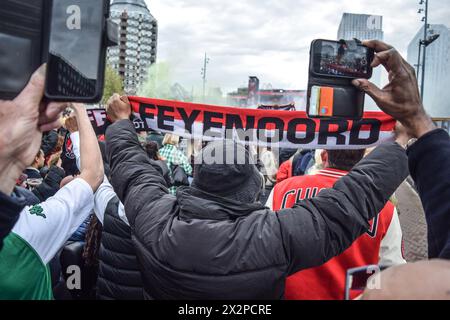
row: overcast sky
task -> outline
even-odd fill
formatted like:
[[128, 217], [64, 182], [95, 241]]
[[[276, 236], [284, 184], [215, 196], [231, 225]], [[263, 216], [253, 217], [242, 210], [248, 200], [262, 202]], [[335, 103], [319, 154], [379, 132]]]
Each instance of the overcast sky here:
[[[269, 83], [275, 88], [292, 89], [306, 89], [309, 55], [309, 46], [312, 40], [317, 38], [336, 39], [339, 23], [344, 12], [380, 15], [384, 16], [383, 27], [385, 34], [385, 41], [394, 45], [405, 55], [409, 43], [421, 26], [420, 17], [417, 13], [419, 0], [271, 0], [253, 0], [237, 1], [215, 0], [145, 0], [159, 24], [158, 62], [165, 61], [169, 63], [173, 72], [172, 81], [180, 83], [188, 88], [201, 85], [201, 71], [204, 53], [207, 52], [211, 59], [208, 69], [208, 87], [220, 87], [226, 92], [247, 84], [248, 76], [255, 75], [259, 77], [262, 85]], [[450, 27], [450, 0], [430, 0], [430, 23], [442, 23]]]

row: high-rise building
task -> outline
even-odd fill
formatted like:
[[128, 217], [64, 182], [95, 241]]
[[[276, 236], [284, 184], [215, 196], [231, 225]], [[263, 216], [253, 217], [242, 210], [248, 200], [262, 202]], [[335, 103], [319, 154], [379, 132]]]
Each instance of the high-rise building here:
[[[428, 36], [439, 34], [439, 38], [427, 47], [426, 51], [426, 55], [424, 91], [424, 104], [427, 111], [433, 118], [450, 118], [450, 90], [447, 89], [450, 82], [450, 30], [447, 26], [440, 24], [431, 24], [428, 32]], [[419, 84], [421, 83], [422, 75], [422, 54], [419, 61], [419, 41], [423, 40], [424, 32], [424, 27], [422, 27], [408, 46], [408, 62], [417, 69], [418, 61], [420, 66], [419, 75]]]
[[122, 77], [125, 93], [130, 94], [136, 94], [139, 87], [146, 79], [150, 65], [156, 63], [158, 26], [157, 21], [150, 12], [144, 0], [112, 0], [111, 7], [111, 19], [120, 25], [120, 42], [119, 46], [113, 47], [108, 50], [108, 60], [110, 64], [119, 74]]
[[356, 38], [361, 39], [359, 40], [372, 39], [383, 40], [384, 34], [382, 27], [383, 17], [374, 15], [360, 14], [344, 13], [342, 18], [340, 24], [338, 32], [338, 39], [344, 39], [346, 40]]
[[[375, 15], [361, 14], [344, 13], [340, 23], [337, 39], [351, 40], [355, 38], [362, 40], [384, 40], [383, 23], [383, 17]], [[382, 82], [381, 69], [375, 69], [371, 81], [375, 83], [376, 85], [381, 86]]]

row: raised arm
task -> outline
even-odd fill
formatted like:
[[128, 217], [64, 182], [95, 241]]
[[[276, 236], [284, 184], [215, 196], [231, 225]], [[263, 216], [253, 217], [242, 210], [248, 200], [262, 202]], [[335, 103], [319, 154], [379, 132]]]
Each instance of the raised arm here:
[[450, 150], [450, 138], [444, 130], [438, 130], [425, 110], [421, 100], [414, 68], [406, 62], [394, 48], [380, 41], [367, 41], [363, 44], [377, 51], [373, 66], [383, 65], [389, 73], [390, 83], [382, 89], [363, 79], [356, 80], [354, 84], [372, 97], [381, 109], [395, 118], [402, 123], [411, 138], [419, 139], [408, 151], [411, 174], [416, 184], [427, 216], [429, 244], [429, 257], [434, 258], [438, 257], [450, 258], [450, 207], [448, 199], [450, 191], [448, 182], [450, 178], [449, 160]]
[[30, 164], [40, 147], [42, 132], [49, 131], [59, 127], [59, 115], [65, 108], [65, 104], [55, 103], [46, 104], [42, 100], [44, 94], [46, 66], [41, 66], [32, 76], [28, 84], [23, 90], [14, 100], [8, 101], [0, 100], [0, 250], [1, 250], [3, 238], [7, 236], [18, 219], [20, 211], [23, 209], [25, 200], [11, 196], [17, 179], [25, 168]]
[[[102, 184], [99, 187], [95, 193], [94, 198], [94, 211], [99, 221], [103, 224], [104, 222], [104, 217], [106, 209], [109, 203], [116, 195], [114, 190], [108, 179], [105, 174]], [[72, 142], [72, 146], [78, 170], [81, 170], [80, 140], [78, 126], [76, 117], [72, 116], [67, 119], [65, 124], [70, 133], [70, 138]], [[123, 220], [128, 224], [127, 219]]]
[[347, 249], [351, 244], [369, 228], [369, 221], [382, 210], [390, 197], [406, 178], [408, 174], [407, 158], [404, 149], [396, 143], [391, 143], [379, 147], [357, 165], [349, 174], [338, 181], [333, 188], [322, 191], [316, 198], [298, 203], [294, 208], [281, 211], [277, 214], [280, 222], [283, 241], [290, 264], [289, 274], [291, 274], [303, 269], [320, 265]]
[[94, 193], [103, 180], [103, 165], [97, 139], [83, 106], [76, 104], [71, 107], [74, 109], [78, 124], [80, 137], [81, 163], [81, 175], [58, 191], [54, 196], [34, 207], [27, 207], [22, 213], [12, 232], [21, 237], [37, 252], [45, 264], [51, 260], [81, 224], [90, 214], [94, 205]]
[[[160, 168], [157, 163], [149, 158], [139, 143], [133, 123], [129, 119], [131, 112], [131, 108], [126, 98], [122, 98], [118, 95], [114, 95], [109, 101], [107, 110], [108, 116], [113, 123], [106, 131], [106, 136], [107, 152], [111, 170], [111, 182], [119, 198], [125, 205], [127, 217], [131, 226], [134, 225], [135, 218], [134, 214], [140, 211], [141, 206], [159, 200], [163, 196], [168, 194], [168, 190]], [[128, 210], [129, 206], [134, 210]]]
[[435, 258], [450, 259], [450, 151], [450, 138], [447, 132], [441, 129], [437, 129], [423, 136], [409, 148], [408, 153], [411, 175], [415, 182], [425, 211], [428, 228], [428, 236], [429, 258]]
[[80, 178], [87, 182], [91, 187], [94, 192], [95, 192], [103, 181], [104, 171], [103, 163], [100, 150], [96, 136], [83, 105], [77, 104], [73, 104], [78, 126], [80, 139], [82, 142], [80, 146], [81, 159], [80, 160]]

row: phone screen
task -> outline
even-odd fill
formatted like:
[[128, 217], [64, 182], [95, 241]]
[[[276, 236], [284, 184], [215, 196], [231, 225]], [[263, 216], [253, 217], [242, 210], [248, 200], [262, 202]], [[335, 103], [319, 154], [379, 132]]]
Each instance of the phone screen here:
[[358, 45], [350, 46], [344, 41], [331, 41], [321, 40], [315, 42], [314, 53], [314, 72], [319, 75], [345, 77], [352, 78], [370, 78], [372, 73], [372, 69], [370, 66], [372, 58], [371, 52], [366, 46]]
[[100, 63], [102, 48], [102, 36], [104, 20], [103, 16], [104, 0], [53, 0], [52, 5], [49, 44], [49, 50], [46, 93], [49, 97], [64, 98], [93, 98], [98, 96], [98, 85], [100, 70]]

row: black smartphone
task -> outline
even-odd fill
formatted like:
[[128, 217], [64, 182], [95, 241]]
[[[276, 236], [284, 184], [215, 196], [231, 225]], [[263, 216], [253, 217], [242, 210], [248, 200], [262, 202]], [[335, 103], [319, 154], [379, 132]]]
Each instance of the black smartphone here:
[[309, 78], [307, 100], [307, 112], [309, 117], [314, 118], [342, 118], [354, 120], [362, 119], [365, 94], [353, 86], [351, 80], [358, 78], [371, 78], [373, 71], [371, 65], [375, 54], [373, 50], [367, 47], [363, 46], [361, 42], [357, 40], [342, 40], [338, 41], [318, 39], [313, 41], [311, 45], [310, 58]]
[[29, 80], [32, 74], [43, 63], [43, 50], [42, 46], [43, 28], [43, 17], [46, 16], [46, 1], [42, 0], [2, 0], [0, 10], [0, 99], [9, 100], [14, 99], [22, 90]]
[[371, 63], [374, 57], [374, 51], [363, 45], [361, 43], [342, 40], [338, 41], [324, 40], [315, 40], [312, 45], [312, 63], [311, 65], [313, 73], [318, 76], [345, 78], [349, 79], [362, 78], [370, 79], [372, 76], [372, 71]]
[[3, 0], [0, 9], [0, 75], [0, 99], [13, 99], [21, 92], [29, 80], [33, 72], [43, 63], [47, 63], [47, 72], [45, 90], [45, 96], [48, 100], [93, 103], [100, 101], [103, 93], [106, 52], [108, 46], [118, 45], [118, 25], [113, 23], [109, 18], [110, 0]]
[[51, 101], [72, 101], [76, 100], [82, 102], [97, 102], [102, 98], [106, 50], [104, 33], [106, 28], [106, 21], [109, 14], [107, 4], [108, 0], [52, 0], [49, 32], [46, 86], [45, 96]]

